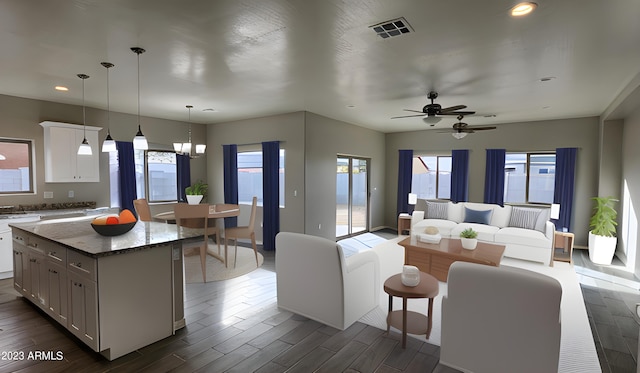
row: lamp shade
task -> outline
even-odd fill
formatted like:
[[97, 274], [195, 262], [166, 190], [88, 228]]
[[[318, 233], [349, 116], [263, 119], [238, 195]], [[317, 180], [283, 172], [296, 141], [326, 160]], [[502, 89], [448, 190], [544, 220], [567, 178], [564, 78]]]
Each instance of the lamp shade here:
[[561, 204], [552, 204], [550, 210], [550, 218], [553, 219], [559, 219], [560, 205]]
[[411, 193], [409, 193], [408, 196], [408, 204], [411, 205], [415, 205], [417, 202], [417, 194]]

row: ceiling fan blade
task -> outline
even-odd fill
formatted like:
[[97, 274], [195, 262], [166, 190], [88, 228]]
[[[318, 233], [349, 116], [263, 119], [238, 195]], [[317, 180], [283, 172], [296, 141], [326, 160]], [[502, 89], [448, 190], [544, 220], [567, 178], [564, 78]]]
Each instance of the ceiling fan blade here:
[[413, 115], [399, 116], [389, 118], [392, 119], [407, 118], [412, 117], [422, 117], [426, 115], [423, 112], [422, 114]]
[[493, 130], [497, 128], [493, 126], [489, 126], [491, 127], [468, 127], [468, 129], [477, 130]]
[[420, 113], [425, 114], [423, 113], [425, 112], [416, 110], [408, 109], [403, 109], [403, 111], [413, 112]]
[[465, 105], [455, 105], [457, 106], [453, 106], [445, 108], [440, 109], [440, 113], [445, 112], [455, 111], [467, 108], [467, 106]]
[[471, 115], [475, 114], [475, 111], [448, 111], [446, 112], [441, 112], [438, 114], [443, 115]]

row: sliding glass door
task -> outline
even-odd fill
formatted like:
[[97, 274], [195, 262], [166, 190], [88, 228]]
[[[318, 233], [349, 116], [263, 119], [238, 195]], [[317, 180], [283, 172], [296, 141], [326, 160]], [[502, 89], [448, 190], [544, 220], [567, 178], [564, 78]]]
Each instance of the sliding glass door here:
[[338, 238], [369, 230], [369, 165], [368, 159], [349, 156], [338, 156], [337, 161], [336, 194], [336, 237]]

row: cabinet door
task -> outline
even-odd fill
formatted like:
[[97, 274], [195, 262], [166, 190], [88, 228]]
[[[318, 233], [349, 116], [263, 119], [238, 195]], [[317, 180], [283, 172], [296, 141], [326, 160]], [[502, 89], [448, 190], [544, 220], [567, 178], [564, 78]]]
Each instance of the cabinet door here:
[[27, 292], [27, 287], [25, 283], [25, 276], [28, 276], [28, 256], [26, 253], [26, 247], [22, 246], [18, 244], [14, 244], [13, 253], [14, 288], [23, 295]]
[[47, 260], [47, 280], [46, 285], [48, 289], [47, 294], [48, 313], [64, 326], [67, 327], [67, 282], [66, 268], [61, 265], [50, 260]]
[[76, 130], [72, 128], [54, 127], [50, 127], [49, 132], [48, 143], [46, 144], [45, 159], [46, 166], [45, 179], [46, 182], [72, 182], [76, 181], [76, 169], [77, 149], [79, 145], [76, 135]]
[[95, 351], [98, 351], [98, 331], [97, 286], [96, 282], [89, 280], [70, 271], [67, 273], [68, 291], [68, 326], [72, 333], [78, 337]]
[[47, 292], [46, 279], [47, 279], [44, 253], [30, 248], [28, 253], [29, 259], [30, 290], [29, 294], [33, 302], [46, 310], [47, 306], [46, 301], [47, 297]]
[[11, 231], [5, 230], [0, 233], [0, 274], [7, 272], [8, 274], [6, 278], [11, 277], [10, 274], [13, 268], [12, 262], [13, 258], [12, 249], [12, 236]]

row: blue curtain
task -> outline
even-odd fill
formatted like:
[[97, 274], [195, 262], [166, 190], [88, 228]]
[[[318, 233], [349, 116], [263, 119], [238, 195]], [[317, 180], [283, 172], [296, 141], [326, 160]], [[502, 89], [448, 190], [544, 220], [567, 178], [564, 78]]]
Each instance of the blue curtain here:
[[465, 149], [460, 150], [452, 150], [452, 161], [451, 182], [450, 199], [453, 203], [464, 202], [468, 200], [468, 185], [469, 163], [469, 150]]
[[127, 209], [135, 214], [135, 210], [133, 202], [137, 197], [136, 186], [135, 163], [133, 143], [131, 142], [126, 142], [116, 141], [116, 146], [118, 153], [119, 172], [120, 202], [121, 209]]
[[484, 188], [484, 203], [497, 204], [501, 206], [504, 206], [505, 165], [506, 149], [486, 149], [485, 185]]
[[559, 219], [554, 220], [557, 230], [561, 230], [566, 227], [571, 232], [571, 224], [575, 173], [575, 169], [577, 154], [577, 148], [557, 148], [556, 153], [555, 186], [554, 189], [554, 202], [560, 205]]
[[404, 213], [413, 213], [409, 209], [414, 207], [408, 204], [408, 195], [411, 191], [413, 158], [413, 150], [399, 150], [398, 182], [397, 199], [397, 214]]
[[263, 246], [264, 250], [275, 250], [275, 236], [280, 232], [279, 217], [279, 158], [280, 149], [278, 141], [262, 142], [263, 162]]
[[191, 185], [190, 178], [190, 157], [187, 155], [176, 154], [176, 161], [177, 183], [177, 198], [179, 202], [186, 202], [186, 197], [185, 188]]
[[[238, 204], [238, 184], [237, 161], [237, 144], [231, 144], [229, 145], [223, 145], [224, 180], [224, 203], [233, 204]], [[237, 217], [224, 217], [225, 227], [237, 227]]]

